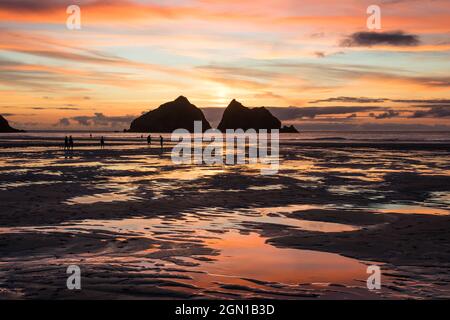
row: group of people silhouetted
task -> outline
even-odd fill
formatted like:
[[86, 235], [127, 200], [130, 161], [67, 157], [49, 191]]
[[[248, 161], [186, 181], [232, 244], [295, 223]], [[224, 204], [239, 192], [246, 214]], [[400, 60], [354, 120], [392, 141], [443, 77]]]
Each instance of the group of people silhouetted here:
[[[160, 138], [160, 144], [161, 150], [163, 149], [164, 141], [163, 137], [160, 134], [159, 140]], [[147, 138], [147, 143], [150, 147], [151, 146], [152, 140], [152, 139], [151, 135], [148, 135]]]
[[[74, 140], [72, 136], [65, 136], [64, 143], [64, 150], [67, 151], [73, 151], [74, 147]], [[105, 145], [105, 139], [102, 135], [100, 138], [100, 145], [101, 149], [104, 149]], [[92, 134], [90, 134], [90, 138], [92, 138]]]
[[74, 146], [74, 141], [72, 137], [73, 136], [67, 136], [65, 137], [64, 150], [70, 151], [68, 150], [73, 150]]
[[[67, 151], [73, 151], [74, 147], [74, 140], [72, 136], [65, 136], [64, 146], [64, 150]], [[101, 136], [100, 139], [100, 148], [103, 149], [105, 148], [105, 140], [104, 136]], [[164, 140], [162, 136], [160, 135], [159, 140], [160, 138], [160, 144], [161, 150], [163, 150], [164, 144]], [[147, 144], [151, 147], [152, 139], [151, 135], [148, 135], [147, 140]], [[90, 134], [90, 138], [92, 139], [92, 134]], [[140, 137], [143, 138], [143, 136]]]

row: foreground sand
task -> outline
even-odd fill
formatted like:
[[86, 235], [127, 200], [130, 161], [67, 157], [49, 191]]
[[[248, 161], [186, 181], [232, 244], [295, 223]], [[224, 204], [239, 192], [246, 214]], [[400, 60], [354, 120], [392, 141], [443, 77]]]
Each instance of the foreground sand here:
[[[138, 299], [207, 298], [372, 299], [395, 298], [450, 298], [450, 169], [448, 145], [416, 145], [285, 144], [281, 145], [282, 162], [279, 175], [262, 177], [257, 166], [176, 166], [171, 163], [169, 151], [135, 144], [113, 144], [103, 151], [87, 144], [69, 154], [40, 141], [32, 147], [0, 148], [0, 298], [129, 298]], [[368, 291], [365, 283], [367, 265], [376, 263], [383, 268], [383, 288], [379, 291]], [[75, 263], [82, 268], [82, 291], [66, 290], [66, 267]]]

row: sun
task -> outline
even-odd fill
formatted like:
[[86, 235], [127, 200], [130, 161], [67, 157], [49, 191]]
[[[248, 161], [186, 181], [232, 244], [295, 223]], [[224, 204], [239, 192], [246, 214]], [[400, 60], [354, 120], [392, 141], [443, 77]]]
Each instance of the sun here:
[[216, 94], [217, 98], [214, 100], [221, 105], [226, 105], [229, 101], [227, 100], [231, 100], [229, 98], [229, 90], [227, 87], [223, 86], [218, 86], [216, 89]]

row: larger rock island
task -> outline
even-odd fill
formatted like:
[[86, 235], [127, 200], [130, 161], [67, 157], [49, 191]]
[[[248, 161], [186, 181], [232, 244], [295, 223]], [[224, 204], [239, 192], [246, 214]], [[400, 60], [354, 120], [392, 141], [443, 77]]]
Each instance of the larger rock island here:
[[24, 131], [16, 129], [10, 126], [7, 120], [1, 115], [0, 116], [0, 133], [9, 133], [24, 132]]
[[202, 111], [194, 105], [190, 103], [186, 97], [180, 95], [176, 100], [163, 104], [156, 109], [144, 114], [133, 121], [128, 132], [151, 132], [170, 133], [177, 129], [185, 129], [190, 132], [194, 132], [194, 121], [201, 121], [203, 131], [210, 129], [211, 127], [209, 123], [206, 119]]

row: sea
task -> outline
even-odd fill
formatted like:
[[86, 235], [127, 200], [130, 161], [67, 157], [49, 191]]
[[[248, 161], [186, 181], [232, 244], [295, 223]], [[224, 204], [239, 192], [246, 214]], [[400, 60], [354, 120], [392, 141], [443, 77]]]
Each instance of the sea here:
[[[304, 131], [294, 134], [280, 134], [281, 143], [290, 141], [295, 142], [339, 142], [343, 143], [347, 142], [352, 143], [356, 142], [395, 143], [404, 142], [427, 143], [450, 143], [450, 131]], [[29, 131], [22, 133], [0, 133], [0, 146], [6, 143], [10, 144], [16, 141], [22, 144], [27, 141], [52, 141], [63, 140], [65, 136], [71, 135], [75, 139], [85, 140], [86, 139], [98, 139], [103, 136], [107, 141], [128, 142], [135, 142], [147, 137], [148, 134], [122, 132], [100, 131]], [[152, 138], [156, 139], [162, 136], [165, 141], [170, 141], [171, 134], [165, 133], [151, 133]]]

